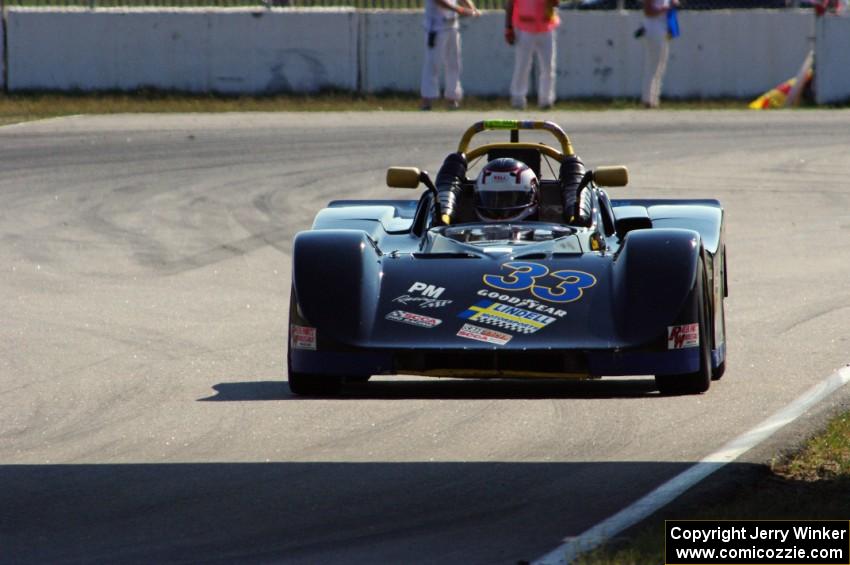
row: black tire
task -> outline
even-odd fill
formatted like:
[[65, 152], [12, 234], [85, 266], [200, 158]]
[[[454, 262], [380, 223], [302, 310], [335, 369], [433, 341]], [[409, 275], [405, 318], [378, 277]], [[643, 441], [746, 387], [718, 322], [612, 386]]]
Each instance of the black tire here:
[[697, 304], [699, 331], [699, 343], [700, 365], [699, 370], [693, 373], [666, 375], [655, 375], [656, 387], [662, 395], [700, 394], [708, 390], [712, 379], [712, 364], [711, 335], [707, 305], [705, 272], [702, 259], [700, 260], [697, 269], [697, 279], [696, 290], [694, 294]]
[[716, 381], [721, 379], [725, 372], [726, 364], [725, 360], [713, 370], [712, 375], [712, 381]]
[[340, 392], [342, 381], [342, 377], [293, 372], [288, 357], [288, 384], [291, 392], [296, 395], [307, 396], [335, 396]]
[[[333, 396], [339, 393], [342, 383], [342, 377], [295, 372], [292, 370], [291, 357], [291, 338], [287, 338], [287, 361], [288, 383], [291, 392], [296, 395], [311, 396]], [[290, 296], [290, 306], [289, 327], [292, 327], [293, 322], [301, 322], [295, 299], [294, 288]]]
[[357, 375], [353, 376], [349, 376], [345, 377], [345, 382], [350, 383], [355, 383], [359, 384], [366, 383], [371, 379], [371, 375]]
[[[726, 249], [724, 245], [722, 254], [723, 276], [723, 289], [720, 295], [720, 306], [722, 330], [724, 341], [725, 342], [729, 339], [726, 333], [725, 314], [725, 298], [728, 294], [726, 256]], [[728, 348], [723, 360], [713, 371], [711, 380], [716, 381], [721, 379], [725, 372], [726, 366], [726, 355], [728, 355]]]
[[[291, 340], [287, 341], [287, 361], [288, 383], [291, 392], [296, 395], [311, 396], [333, 396], [338, 395], [344, 383], [367, 383], [372, 375], [351, 375], [346, 377], [335, 375], [327, 375], [293, 372], [291, 362]], [[297, 305], [293, 288], [290, 295], [290, 305], [289, 328], [295, 323], [300, 324], [304, 323]]]

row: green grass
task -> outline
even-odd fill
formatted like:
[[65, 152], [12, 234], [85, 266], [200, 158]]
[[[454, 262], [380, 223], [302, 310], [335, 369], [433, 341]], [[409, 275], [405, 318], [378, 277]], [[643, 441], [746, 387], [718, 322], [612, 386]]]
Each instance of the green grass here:
[[[850, 413], [845, 413], [831, 422], [824, 432], [809, 441], [804, 451], [797, 456], [778, 459], [772, 466], [774, 473], [783, 478], [806, 482], [814, 482], [846, 479], [850, 478]], [[850, 501], [850, 492], [848, 492], [846, 501]]]
[[[264, 112], [285, 111], [308, 112], [343, 111], [418, 111], [419, 98], [411, 94], [358, 95], [344, 92], [327, 92], [311, 95], [239, 96], [194, 95], [153, 91], [141, 91], [132, 93], [102, 93], [98, 94], [34, 92], [30, 93], [0, 94], [0, 124], [79, 114], [205, 112]], [[638, 101], [625, 99], [611, 100], [590, 99], [561, 101], [556, 104], [555, 110], [572, 111], [595, 111], [633, 109], [641, 108]], [[667, 109], [746, 109], [747, 100], [714, 100], [710, 101], [665, 101], [663, 107]], [[463, 109], [474, 111], [512, 111], [506, 98], [469, 97], [464, 100]], [[442, 112], [447, 111], [438, 103], [433, 111]], [[532, 104], [528, 112], [537, 111]]]
[[[769, 519], [773, 520], [792, 519], [846, 519], [850, 514], [850, 413], [845, 413], [831, 421], [826, 430], [812, 438], [800, 452], [776, 458], [772, 464], [761, 469], [758, 481], [750, 485], [740, 485], [694, 511], [679, 510], [663, 517], [667, 519]], [[635, 565], [663, 563], [664, 528], [663, 519], [659, 518], [636, 533], [629, 539], [581, 556], [577, 563], [584, 565]]]

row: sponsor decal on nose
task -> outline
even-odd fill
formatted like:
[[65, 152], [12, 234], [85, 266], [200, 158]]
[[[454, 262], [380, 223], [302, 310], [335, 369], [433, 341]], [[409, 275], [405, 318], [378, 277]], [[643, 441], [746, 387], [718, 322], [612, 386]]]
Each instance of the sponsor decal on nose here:
[[441, 294], [445, 291], [445, 287], [439, 287], [430, 284], [419, 282], [414, 282], [412, 286], [408, 289], [408, 293], [418, 293], [426, 297], [435, 299], [440, 297]]
[[699, 325], [696, 323], [683, 325], [673, 326], [669, 326], [667, 336], [668, 349], [679, 349], [697, 347], [699, 346]]
[[316, 350], [316, 345], [317, 341], [316, 336], [316, 328], [291, 324], [290, 327], [290, 343], [292, 348], [306, 350]]
[[392, 302], [411, 306], [415, 305], [419, 308], [440, 308], [451, 304], [453, 300], [439, 298], [445, 292], [445, 288], [423, 282], [416, 281], [408, 288], [407, 293], [393, 298]]
[[531, 334], [547, 326], [556, 320], [556, 318], [509, 305], [487, 300], [482, 300], [459, 314], [460, 318], [491, 325], [503, 329], [525, 334]]
[[442, 323], [442, 320], [435, 318], [401, 310], [396, 310], [389, 313], [385, 318], [386, 319], [391, 321], [398, 322], [425, 328], [433, 328]]
[[504, 345], [510, 341], [513, 336], [509, 334], [486, 328], [479, 327], [472, 324], [464, 324], [457, 334], [460, 337], [497, 345]]

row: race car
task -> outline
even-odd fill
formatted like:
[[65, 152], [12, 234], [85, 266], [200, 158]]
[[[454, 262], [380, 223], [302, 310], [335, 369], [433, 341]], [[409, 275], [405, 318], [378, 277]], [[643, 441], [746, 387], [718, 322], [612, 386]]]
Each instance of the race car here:
[[[652, 375], [661, 394], [699, 394], [724, 374], [726, 357], [724, 299], [728, 295], [723, 207], [714, 199], [610, 199], [604, 187], [622, 187], [628, 183], [628, 170], [620, 165], [586, 169], [561, 126], [548, 121], [487, 120], [474, 123], [463, 135], [456, 152], [449, 154], [434, 182], [428, 173], [413, 167], [389, 167], [386, 183], [392, 188], [426, 188], [417, 199], [335, 200], [317, 214], [311, 228], [294, 237], [287, 365], [289, 388], [296, 395], [333, 395], [347, 382], [365, 382], [375, 375], [409, 375], [460, 378], [546, 378], [579, 379], [641, 375]], [[508, 130], [510, 139], [471, 146], [475, 135], [492, 130]], [[520, 142], [519, 133], [527, 129], [559, 143]], [[544, 178], [543, 164], [548, 164], [551, 178]], [[477, 176], [472, 172], [479, 162], [485, 164]]]

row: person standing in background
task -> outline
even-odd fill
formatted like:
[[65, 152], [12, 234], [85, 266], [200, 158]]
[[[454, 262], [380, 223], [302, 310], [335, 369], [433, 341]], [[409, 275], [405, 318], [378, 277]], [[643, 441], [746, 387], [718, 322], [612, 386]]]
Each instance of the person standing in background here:
[[525, 109], [532, 61], [532, 57], [536, 55], [538, 70], [538, 104], [541, 109], [549, 109], [555, 102], [556, 48], [556, 30], [560, 23], [560, 19], [557, 13], [558, 0], [507, 0], [505, 5], [506, 13], [506, 22], [505, 37], [507, 44], [516, 46], [514, 70], [510, 88], [511, 106], [517, 109]]
[[642, 103], [645, 108], [658, 108], [660, 104], [660, 98], [663, 80], [669, 56], [670, 33], [668, 27], [668, 12], [679, 5], [678, 0], [644, 0], [643, 9], [644, 13], [643, 32], [645, 47], [645, 53], [642, 92]]
[[480, 15], [472, 0], [425, 0], [424, 24], [426, 32], [426, 47], [421, 79], [421, 110], [430, 110], [433, 101], [440, 98], [440, 69], [445, 66], [445, 88], [444, 93], [449, 109], [458, 109], [463, 95], [460, 79], [461, 67], [461, 45], [459, 27], [459, 17], [474, 16]]

